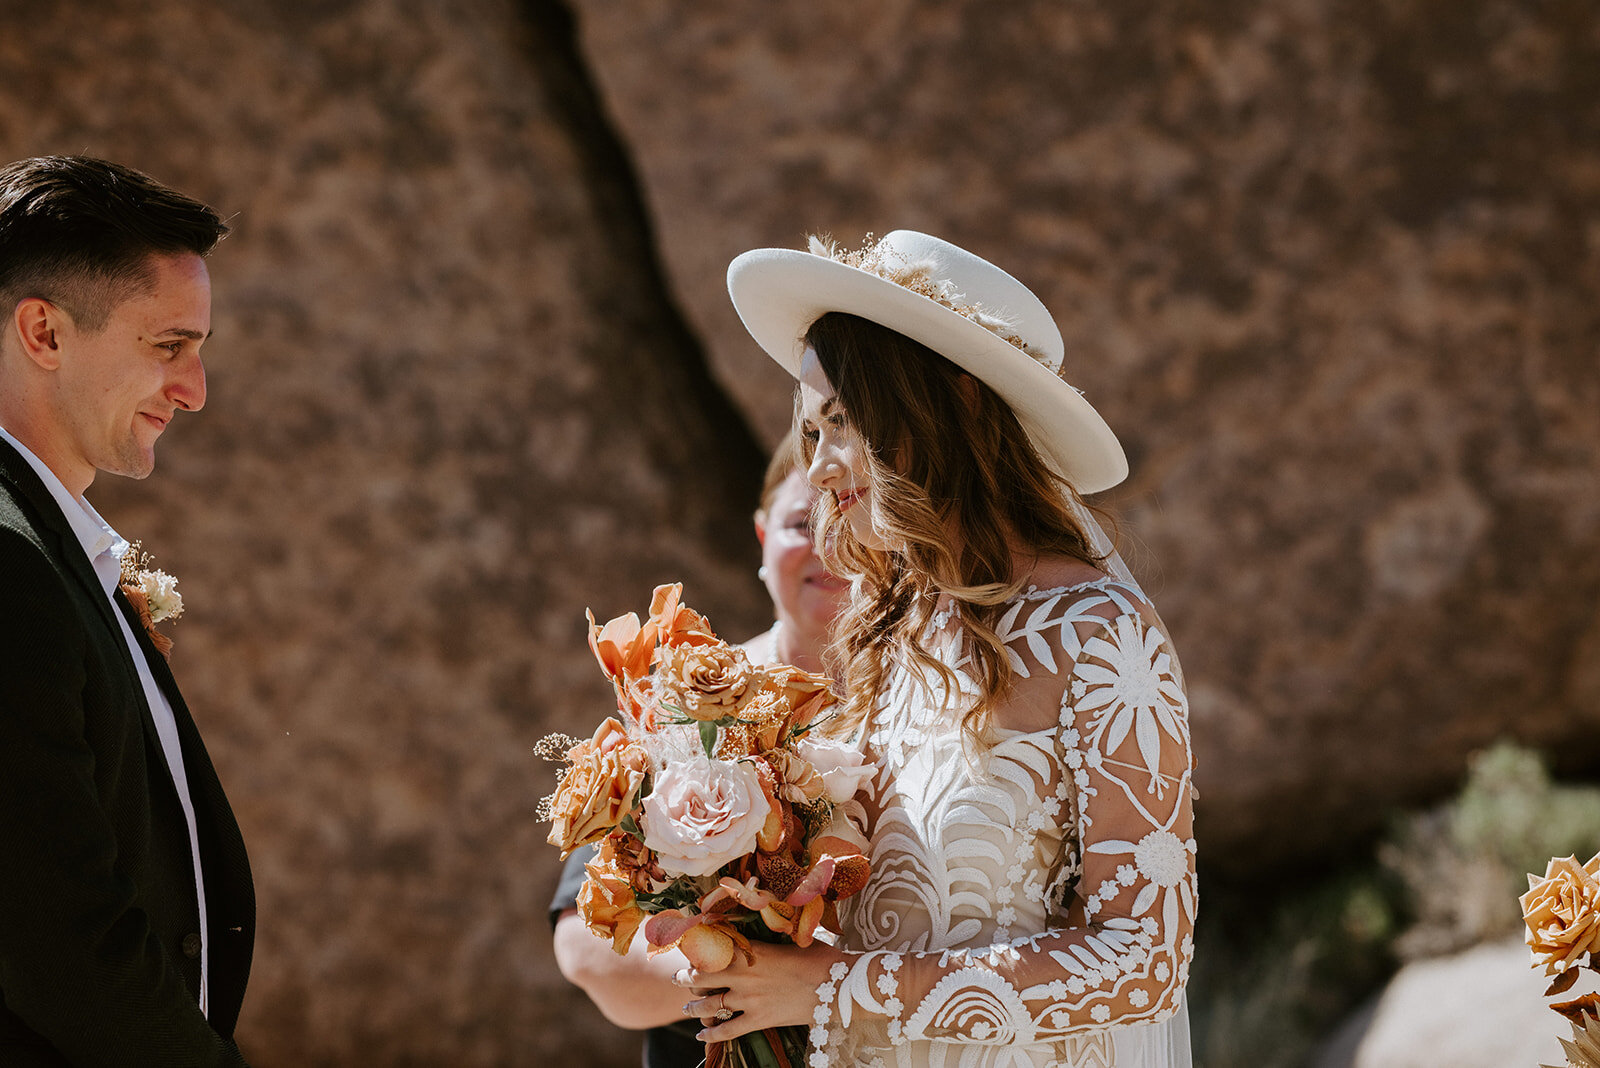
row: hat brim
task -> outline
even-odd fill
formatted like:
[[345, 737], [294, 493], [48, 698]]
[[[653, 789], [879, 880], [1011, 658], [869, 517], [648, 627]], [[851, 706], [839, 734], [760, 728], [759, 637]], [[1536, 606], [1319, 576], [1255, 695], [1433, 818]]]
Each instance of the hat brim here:
[[1027, 354], [966, 317], [930, 299], [876, 275], [812, 253], [788, 249], [756, 249], [740, 255], [731, 262], [726, 280], [733, 305], [756, 343], [794, 377], [799, 375], [804, 335], [814, 321], [829, 312], [843, 312], [869, 319], [926, 345], [984, 382], [1009, 404], [1044, 456], [1080, 493], [1089, 494], [1111, 488], [1127, 478], [1128, 464], [1120, 443], [1098, 412], [1071, 386]]

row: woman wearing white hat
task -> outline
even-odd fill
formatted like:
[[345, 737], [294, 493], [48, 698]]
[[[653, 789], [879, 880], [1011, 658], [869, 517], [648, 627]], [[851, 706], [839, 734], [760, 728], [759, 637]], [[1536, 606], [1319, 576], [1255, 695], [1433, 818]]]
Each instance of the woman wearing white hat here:
[[1158, 616], [1078, 496], [1115, 486], [1127, 473], [1122, 449], [1099, 415], [1059, 376], [1063, 345], [1053, 319], [1028, 289], [995, 266], [937, 238], [901, 230], [856, 253], [813, 241], [810, 251], [756, 249], [732, 262], [728, 288], [754, 339], [799, 379], [797, 406], [812, 482], [825, 491], [819, 533], [833, 569], [856, 579], [833, 652], [848, 695], [837, 729], [861, 739], [879, 769], [866, 810], [873, 872], [863, 892], [841, 903], [838, 946], [756, 946], [757, 959], [714, 974], [680, 973], [710, 1042], [777, 1025], [809, 1024], [813, 1064], [1186, 1068], [1191, 1063], [1184, 997], [1196, 907], [1190, 735], [1180, 667]]

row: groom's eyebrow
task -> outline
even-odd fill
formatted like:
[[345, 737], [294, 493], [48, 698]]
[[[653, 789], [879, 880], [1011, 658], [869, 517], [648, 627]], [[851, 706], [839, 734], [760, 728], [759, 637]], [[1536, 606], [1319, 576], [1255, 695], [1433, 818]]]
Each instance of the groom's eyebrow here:
[[212, 336], [213, 331], [202, 333], [196, 330], [185, 328], [174, 327], [161, 332], [162, 336], [177, 336], [193, 340], [205, 340]]

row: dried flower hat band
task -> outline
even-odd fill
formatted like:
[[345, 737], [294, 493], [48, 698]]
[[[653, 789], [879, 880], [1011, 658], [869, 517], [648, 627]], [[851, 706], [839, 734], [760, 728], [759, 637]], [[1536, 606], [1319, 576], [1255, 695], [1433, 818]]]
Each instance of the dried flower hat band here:
[[909, 263], [898, 251], [868, 234], [861, 249], [847, 251], [827, 237], [814, 235], [809, 238], [808, 246], [811, 253], [875, 275], [935, 302], [968, 319], [1039, 362], [1054, 374], [1060, 374], [1059, 360], [1053, 364], [1049, 354], [1030, 343], [1017, 332], [1017, 325], [1013, 320], [968, 301], [951, 279], [938, 277], [936, 262], [929, 260]]

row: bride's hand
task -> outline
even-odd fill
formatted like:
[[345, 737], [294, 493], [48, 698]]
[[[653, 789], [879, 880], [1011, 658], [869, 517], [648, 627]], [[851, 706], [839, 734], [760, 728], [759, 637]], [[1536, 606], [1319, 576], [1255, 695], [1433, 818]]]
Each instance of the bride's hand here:
[[843, 953], [820, 942], [804, 949], [789, 944], [753, 943], [754, 964], [747, 964], [737, 952], [732, 965], [720, 972], [705, 972], [689, 967], [676, 972], [674, 983], [694, 995], [684, 1006], [684, 1014], [699, 1017], [706, 1028], [696, 1036], [706, 1042], [728, 1041], [750, 1032], [791, 1025], [812, 1025], [816, 989], [826, 981], [832, 964], [843, 959]]

